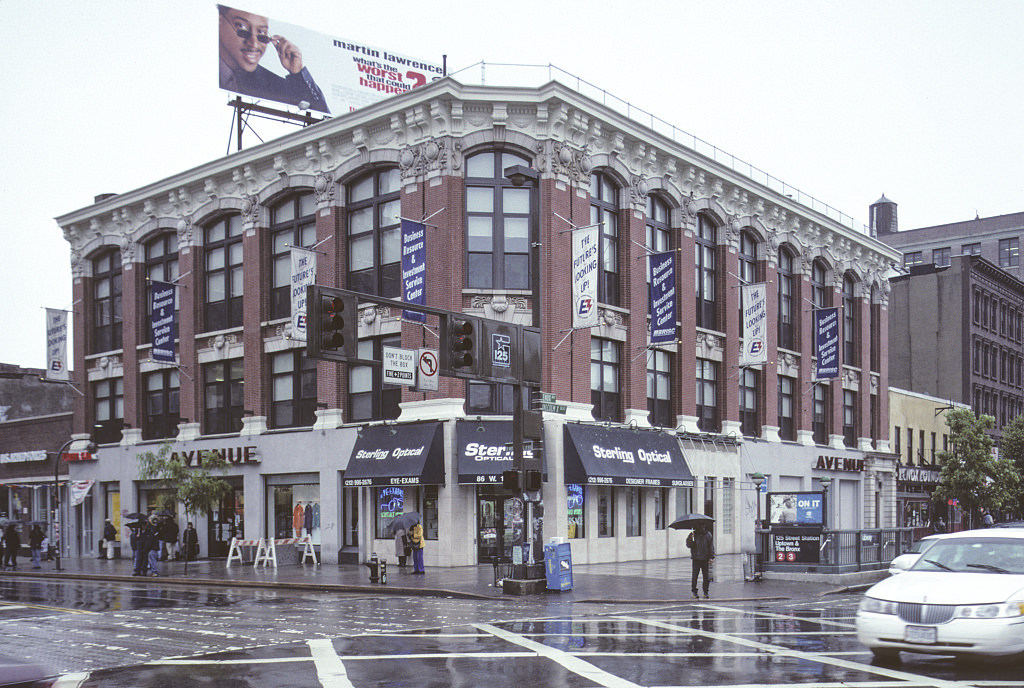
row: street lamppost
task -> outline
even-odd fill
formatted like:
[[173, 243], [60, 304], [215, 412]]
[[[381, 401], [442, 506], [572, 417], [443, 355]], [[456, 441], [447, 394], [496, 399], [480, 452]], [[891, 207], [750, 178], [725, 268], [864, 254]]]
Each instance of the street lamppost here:
[[[54, 462], [54, 504], [53, 515], [56, 563], [55, 567], [57, 571], [61, 570], [61, 531], [60, 510], [59, 477], [59, 469], [61, 458], [70, 445], [79, 440], [75, 438], [71, 438], [63, 444], [56, 454]], [[86, 442], [85, 450], [89, 453], [94, 453], [97, 447], [95, 443], [89, 440], [85, 440]]]
[[755, 538], [756, 536], [756, 531], [761, 530], [761, 500], [760, 498], [761, 488], [765, 481], [764, 473], [756, 472], [751, 475], [751, 479], [755, 487], [755, 494], [757, 518], [755, 522], [756, 526], [755, 531]]
[[823, 527], [828, 525], [827, 521], [828, 521], [827, 515], [828, 503], [827, 497], [828, 493], [828, 489], [832, 482], [832, 478], [827, 475], [818, 478], [822, 488], [823, 502], [822, 509], [823, 507]]
[[[503, 176], [517, 188], [528, 186], [530, 195], [529, 204], [530, 278], [532, 316], [531, 323], [533, 327], [541, 328], [540, 230], [538, 220], [539, 210], [539, 171], [524, 165], [514, 165], [503, 169]], [[532, 508], [527, 507], [526, 494], [526, 476], [524, 450], [524, 412], [523, 408], [525, 387], [523, 383], [525, 359], [523, 355], [523, 342], [520, 342], [521, 365], [519, 375], [513, 386], [513, 465], [519, 476], [518, 498], [522, 509], [523, 526], [522, 539], [517, 535], [514, 542], [514, 547], [521, 548], [524, 540], [528, 540], [532, 535]]]

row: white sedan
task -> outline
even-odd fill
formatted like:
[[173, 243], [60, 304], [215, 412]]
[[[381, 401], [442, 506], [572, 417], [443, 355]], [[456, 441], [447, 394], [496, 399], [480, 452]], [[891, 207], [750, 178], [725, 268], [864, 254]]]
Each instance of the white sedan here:
[[900, 651], [934, 654], [969, 655], [1011, 655], [1024, 653], [1024, 529], [1008, 528], [967, 531], [941, 537], [923, 553], [908, 571], [875, 584], [866, 592], [857, 612], [856, 625], [858, 640], [880, 658], [898, 659]]
[[894, 558], [890, 563], [888, 571], [891, 575], [895, 575], [904, 572], [913, 566], [924, 551], [934, 544], [937, 540], [956, 535], [956, 533], [950, 534], [942, 533], [944, 534], [937, 534], [929, 535], [913, 543], [908, 551]]

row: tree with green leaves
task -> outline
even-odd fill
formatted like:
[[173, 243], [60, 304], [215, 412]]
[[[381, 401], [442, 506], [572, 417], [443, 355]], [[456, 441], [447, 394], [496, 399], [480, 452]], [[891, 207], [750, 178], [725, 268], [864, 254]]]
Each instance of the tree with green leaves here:
[[[1015, 468], [1018, 481], [1024, 481], [1024, 416], [1017, 416], [1004, 426], [1000, 446], [1000, 455], [1012, 463]], [[1015, 498], [1012, 504], [1014, 512], [1018, 517], [1024, 514], [1024, 494], [1017, 488]]]
[[955, 409], [947, 413], [946, 422], [950, 429], [950, 438], [953, 449], [949, 452], [939, 452], [938, 457], [941, 466], [940, 483], [933, 496], [942, 500], [957, 499], [969, 518], [972, 526], [981, 508], [996, 509], [1002, 508], [1016, 501], [1019, 478], [1016, 468], [1008, 458], [996, 458], [992, 453], [993, 441], [987, 431], [995, 427], [994, 417], [986, 415], [976, 416], [970, 409]]
[[[215, 476], [214, 471], [223, 475], [227, 472], [229, 465], [222, 455], [215, 451], [200, 451], [197, 465], [188, 464], [171, 451], [171, 442], [165, 442], [157, 452], [142, 452], [137, 457], [139, 464], [139, 475], [141, 480], [154, 480], [163, 488], [173, 490], [177, 501], [182, 504], [187, 517], [194, 519], [199, 514], [207, 512], [219, 505], [220, 501], [230, 488], [229, 483], [222, 478]], [[185, 559], [185, 571], [187, 575], [188, 555]]]

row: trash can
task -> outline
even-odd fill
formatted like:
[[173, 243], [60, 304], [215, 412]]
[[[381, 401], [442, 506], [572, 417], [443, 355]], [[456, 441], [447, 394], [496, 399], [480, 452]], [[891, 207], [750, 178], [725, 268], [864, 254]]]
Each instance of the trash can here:
[[760, 559], [760, 552], [744, 552], [742, 558], [743, 576], [745, 581], [749, 582], [754, 581], [760, 582], [762, 578]]
[[560, 591], [573, 589], [573, 582], [570, 543], [553, 543], [545, 545], [544, 550], [546, 586], [548, 590], [556, 590]]

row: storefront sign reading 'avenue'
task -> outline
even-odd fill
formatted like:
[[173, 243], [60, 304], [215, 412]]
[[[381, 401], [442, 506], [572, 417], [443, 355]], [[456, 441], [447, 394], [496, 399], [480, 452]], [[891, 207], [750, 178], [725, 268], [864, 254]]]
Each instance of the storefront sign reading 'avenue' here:
[[865, 460], [861, 458], [834, 456], [828, 456], [820, 455], [815, 466], [816, 469], [822, 470], [863, 472], [865, 468]]
[[209, 451], [218, 455], [230, 464], [256, 464], [261, 462], [258, 453], [258, 447], [254, 445], [239, 447], [217, 448], [206, 450], [175, 451], [171, 453], [171, 459], [181, 461], [188, 467], [198, 467], [204, 452]]

